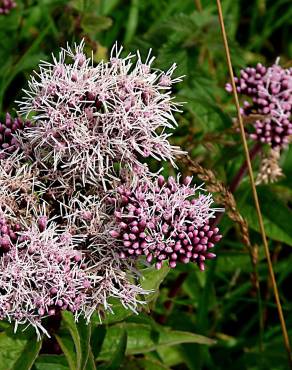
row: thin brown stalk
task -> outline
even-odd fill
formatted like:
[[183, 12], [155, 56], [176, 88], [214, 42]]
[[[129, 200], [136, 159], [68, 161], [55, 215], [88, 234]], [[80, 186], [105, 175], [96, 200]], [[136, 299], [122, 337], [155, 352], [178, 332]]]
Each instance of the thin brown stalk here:
[[195, 5], [198, 11], [201, 12], [202, 11], [202, 7], [201, 0], [195, 0]]
[[248, 148], [242, 117], [240, 111], [240, 106], [235, 83], [231, 59], [225, 28], [221, 4], [221, 0], [216, 0], [217, 4], [219, 20], [226, 56], [232, 87], [237, 113], [241, 136], [245, 154], [251, 186], [259, 224], [261, 234], [268, 266], [269, 273], [277, 307], [284, 341], [284, 344], [287, 351], [290, 368], [292, 369], [292, 362], [291, 349], [285, 321], [282, 308], [272, 263], [269, 249], [264, 226], [257, 192]]

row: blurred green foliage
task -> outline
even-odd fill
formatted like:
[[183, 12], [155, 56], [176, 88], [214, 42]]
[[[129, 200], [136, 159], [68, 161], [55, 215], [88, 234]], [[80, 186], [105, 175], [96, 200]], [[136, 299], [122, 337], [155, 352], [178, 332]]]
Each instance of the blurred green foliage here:
[[[155, 289], [162, 283], [159, 294], [153, 294], [153, 299], [140, 315], [131, 315], [118, 305], [114, 304], [116, 315], [107, 315], [102, 326], [97, 316], [88, 327], [82, 320], [77, 325], [69, 314], [64, 314], [61, 324], [43, 344], [36, 341], [30, 331], [15, 335], [7, 324], [1, 322], [0, 345], [0, 369], [66, 370], [123, 369], [136, 370], [185, 369], [200, 370], [207, 369], [242, 370], [267, 369], [280, 370], [289, 368], [287, 361], [257, 224], [256, 216], [248, 181], [245, 177], [235, 194], [239, 210], [249, 223], [251, 239], [259, 248], [257, 266], [261, 292], [261, 303], [256, 293], [249, 256], [241, 241], [238, 229], [225, 215], [221, 223], [224, 238], [217, 249], [218, 259], [209, 263], [206, 272], [202, 273], [192, 265], [181, 265], [174, 271], [163, 270], [160, 274], [152, 270], [145, 272], [145, 286]], [[215, 1], [171, 0], [17, 0], [17, 7], [7, 16], [0, 16], [0, 119], [8, 111], [13, 112], [29, 75], [37, 66], [40, 59], [46, 60], [62, 46], [85, 39], [88, 50], [93, 49], [95, 62], [108, 57], [108, 52], [115, 41], [124, 45], [125, 53], [138, 48], [143, 56], [147, 56], [149, 47], [156, 56], [155, 68], [167, 69], [174, 62], [178, 64], [177, 74], [187, 76], [176, 88], [177, 100], [186, 102], [183, 113], [178, 115], [179, 126], [173, 140], [204, 166], [213, 170], [224, 183], [229, 184], [243, 161], [243, 151], [240, 145], [239, 135], [231, 130], [235, 110], [231, 98], [223, 89], [228, 76], [216, 10]], [[235, 72], [241, 67], [259, 62], [270, 64], [280, 55], [281, 65], [291, 65], [292, 51], [292, 11], [291, 0], [222, 0], [223, 8]], [[281, 165], [286, 176], [275, 185], [258, 187], [262, 210], [289, 333], [292, 338], [291, 268], [292, 224], [292, 147], [282, 154]], [[176, 285], [178, 276], [184, 276], [185, 280], [175, 296], [171, 293]], [[165, 172], [174, 171], [166, 166]]]

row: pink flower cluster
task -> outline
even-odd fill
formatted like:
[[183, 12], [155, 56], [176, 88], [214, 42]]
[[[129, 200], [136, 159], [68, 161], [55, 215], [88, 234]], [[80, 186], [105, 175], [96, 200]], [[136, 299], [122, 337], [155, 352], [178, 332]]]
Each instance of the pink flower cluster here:
[[181, 182], [171, 177], [166, 181], [163, 177], [152, 174], [145, 162], [148, 157], [169, 161], [175, 166], [174, 157], [182, 151], [167, 140], [176, 125], [174, 114], [179, 106], [173, 100], [170, 87], [181, 79], [172, 77], [175, 65], [165, 72], [151, 68], [153, 60], [150, 56], [143, 63], [139, 53], [122, 58], [120, 49], [114, 46], [109, 61], [94, 65], [92, 58], [85, 57], [82, 44], [62, 50], [53, 63], [41, 62], [39, 71], [31, 78], [26, 96], [20, 104], [20, 113], [31, 116], [32, 124], [6, 115], [6, 121], [0, 126], [0, 318], [16, 323], [15, 328], [20, 324], [33, 325], [39, 336], [47, 331], [42, 319], [64, 310], [72, 311], [77, 321], [80, 314], [88, 320], [96, 310], [102, 319], [103, 311], [112, 310], [112, 298], [116, 299], [126, 308], [136, 313], [149, 292], [140, 286], [141, 274], [137, 272], [137, 256], [143, 264], [154, 263], [157, 269], [166, 260], [173, 269], [178, 263], [194, 262], [203, 270], [207, 259], [216, 257], [211, 250], [221, 237], [218, 228], [213, 226], [210, 220], [219, 209], [212, 208], [212, 196], [205, 193], [201, 186], [192, 186], [190, 177]]
[[20, 224], [11, 224], [6, 220], [5, 216], [1, 216], [3, 217], [0, 217], [0, 253], [1, 255], [9, 251], [11, 248], [16, 242], [18, 238], [18, 234], [17, 234], [21, 229], [21, 228]]
[[68, 177], [81, 177], [84, 183], [111, 180], [114, 174], [114, 166], [118, 164], [132, 167], [140, 167], [143, 160], [149, 156], [159, 160], [168, 160], [174, 164], [174, 156], [182, 151], [177, 147], [170, 145], [168, 138], [177, 124], [173, 115], [178, 109], [178, 104], [173, 102], [171, 95], [171, 85], [182, 80], [178, 78], [171, 79], [175, 64], [166, 73], [150, 68], [154, 58], [147, 57], [146, 63], [142, 61], [139, 52], [121, 59], [122, 48], [113, 47], [109, 62], [102, 61], [94, 67], [92, 58], [87, 58], [83, 51], [83, 43], [73, 49], [63, 49], [53, 63], [43, 62], [38, 73], [30, 79], [26, 98], [21, 102], [21, 113], [26, 114], [32, 113], [36, 126], [24, 132], [24, 136], [30, 145], [34, 145], [34, 157], [43, 159], [48, 166], [61, 167], [64, 174]]
[[19, 144], [17, 138], [15, 134], [16, 134], [18, 130], [23, 130], [25, 126], [26, 127], [30, 127], [30, 121], [25, 121], [24, 123], [20, 117], [12, 118], [8, 112], [6, 116], [5, 122], [3, 123], [0, 122], [0, 150], [4, 150], [9, 153], [11, 153], [17, 150], [19, 146]]
[[221, 238], [218, 227], [209, 226], [209, 219], [214, 216], [215, 211], [222, 211], [219, 209], [211, 208], [212, 200], [211, 196], [200, 192], [201, 187], [191, 186], [192, 178], [186, 177], [182, 185], [170, 176], [166, 182], [162, 175], [152, 182], [139, 180], [135, 187], [123, 185], [118, 187], [116, 197], [109, 198], [111, 202], [116, 202], [120, 205], [115, 212], [115, 227], [109, 234], [121, 241], [120, 258], [136, 257], [144, 254], [148, 263], [155, 263], [156, 268], [161, 269], [163, 260], [168, 260], [170, 268], [175, 268], [178, 262], [186, 263], [195, 262], [202, 271], [205, 267], [205, 260], [214, 258], [216, 254], [209, 252]]
[[[54, 183], [43, 178], [37, 162], [29, 165], [25, 161], [25, 157], [16, 152], [1, 159], [0, 172], [0, 282], [3, 287], [0, 296], [0, 318], [15, 322], [16, 329], [19, 324], [33, 324], [39, 336], [42, 332], [48, 334], [42, 322], [45, 317], [66, 309], [72, 311], [77, 319], [81, 314], [88, 320], [95, 311], [111, 310], [110, 298], [117, 298], [126, 307], [136, 312], [139, 305], [145, 303], [138, 297], [149, 293], [140, 287], [137, 277], [129, 269], [130, 263], [121, 261], [114, 246], [110, 245], [105, 231], [110, 217], [100, 199], [105, 194], [100, 192], [98, 197], [85, 196], [86, 189], [74, 192], [74, 196], [64, 199], [54, 192]], [[91, 187], [88, 191], [102, 191], [96, 187]]]
[[[251, 102], [245, 101], [242, 109], [242, 113], [247, 116], [251, 114], [258, 114], [264, 117], [258, 120], [254, 123], [254, 128], [253, 132], [249, 134], [250, 139], [269, 144], [273, 148], [284, 148], [289, 142], [289, 136], [292, 135], [292, 123], [291, 119], [292, 107], [292, 68], [285, 69], [276, 64], [268, 68], [259, 63], [255, 68], [248, 67], [241, 70], [240, 77], [236, 78], [236, 82], [237, 90], [240, 94], [245, 95], [251, 98]], [[232, 86], [228, 83], [225, 90], [232, 92]]]
[[67, 238], [57, 234], [53, 226], [42, 231], [34, 224], [31, 228], [22, 233], [19, 242], [12, 246], [8, 252], [4, 254], [0, 261], [0, 283], [1, 287], [0, 304], [0, 318], [14, 321], [16, 325], [24, 323], [30, 323], [38, 330], [44, 331], [39, 318], [51, 315], [55, 315], [58, 310], [67, 309], [75, 313], [79, 312], [82, 307], [86, 302], [86, 292], [90, 287], [90, 283], [84, 270], [81, 253], [75, 250], [73, 243]]

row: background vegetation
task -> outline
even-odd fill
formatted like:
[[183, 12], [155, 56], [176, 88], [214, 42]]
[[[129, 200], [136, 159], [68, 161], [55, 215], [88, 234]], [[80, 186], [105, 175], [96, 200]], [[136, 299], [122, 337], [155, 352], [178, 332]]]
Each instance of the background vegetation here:
[[[150, 370], [171, 369], [268, 369], [279, 370], [288, 368], [287, 360], [257, 223], [249, 182], [246, 176], [234, 193], [239, 212], [248, 221], [253, 259], [251, 264], [250, 253], [243, 242], [240, 223], [231, 220], [226, 212], [219, 226], [224, 236], [216, 251], [218, 258], [208, 263], [207, 269], [203, 274], [192, 264], [180, 266], [169, 272], [166, 266], [158, 273], [149, 268], [145, 270], [144, 286], [161, 289], [140, 315], [131, 315], [116, 304], [117, 315], [108, 315], [101, 326], [97, 318], [88, 326], [81, 322], [76, 327], [70, 315], [64, 314], [61, 327], [51, 322], [52, 339], [36, 342], [31, 331], [14, 335], [9, 325], [2, 322], [0, 337], [0, 369], [66, 370], [71, 369], [145, 369]], [[217, 16], [215, 1], [171, 0], [22, 0], [17, 0], [17, 7], [8, 16], [0, 15], [0, 120], [7, 111], [13, 112], [29, 75], [37, 66], [40, 59], [49, 60], [51, 52], [57, 52], [59, 47], [85, 38], [88, 50], [93, 49], [96, 62], [106, 57], [115, 40], [124, 45], [125, 53], [138, 48], [145, 57], [150, 47], [157, 58], [154, 66], [165, 70], [175, 61], [178, 65], [177, 75], [186, 75], [184, 82], [177, 86], [177, 99], [185, 102], [184, 113], [178, 116], [179, 126], [173, 140], [184, 148], [197, 163], [213, 171], [224, 184], [230, 184], [244, 160], [239, 134], [232, 127], [232, 118], [235, 114], [232, 98], [225, 92], [224, 87], [228, 74]], [[223, 8], [235, 71], [258, 62], [271, 65], [279, 55], [282, 65], [288, 66], [292, 56], [292, 8], [290, 0], [223, 0]], [[282, 153], [281, 162], [285, 177], [276, 184], [258, 187], [265, 225], [290, 337], [292, 337], [292, 296], [291, 292], [292, 264], [292, 149], [291, 144], [289, 149]], [[181, 164], [184, 173], [193, 172], [189, 165]], [[257, 173], [259, 157], [252, 162]], [[260, 296], [257, 292], [257, 275], [260, 286]], [[174, 172], [168, 166], [164, 172]]]

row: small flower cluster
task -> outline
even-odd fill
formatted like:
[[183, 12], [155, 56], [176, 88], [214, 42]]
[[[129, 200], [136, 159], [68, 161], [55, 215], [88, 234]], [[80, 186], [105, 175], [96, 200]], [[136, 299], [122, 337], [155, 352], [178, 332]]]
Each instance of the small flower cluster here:
[[17, 234], [21, 229], [21, 227], [19, 223], [14, 224], [9, 222], [3, 214], [0, 218], [0, 254], [2, 255], [10, 250], [12, 246], [16, 243], [18, 239], [18, 235]]
[[178, 262], [186, 263], [195, 262], [202, 271], [205, 267], [205, 260], [214, 258], [215, 254], [210, 251], [221, 238], [218, 227], [209, 226], [209, 219], [214, 216], [215, 211], [222, 210], [211, 208], [212, 200], [211, 196], [199, 192], [202, 188], [190, 186], [192, 179], [187, 177], [181, 185], [173, 177], [169, 177], [167, 181], [160, 175], [155, 181], [139, 181], [135, 187], [122, 185], [117, 188], [117, 198], [111, 197], [110, 201], [120, 204], [115, 213], [116, 228], [110, 232], [111, 236], [121, 240], [122, 246], [120, 254], [121, 258], [144, 255], [149, 263], [155, 262], [156, 269], [160, 269], [164, 260], [168, 260], [171, 268], [175, 268]]
[[256, 185], [272, 183], [279, 181], [284, 175], [282, 170], [280, 166], [279, 167], [280, 151], [279, 149], [271, 149], [267, 156], [263, 157], [262, 159], [260, 168], [257, 177], [256, 181]]
[[168, 131], [177, 126], [173, 114], [178, 108], [171, 95], [171, 85], [181, 80], [171, 77], [175, 66], [165, 73], [151, 68], [153, 58], [148, 57], [144, 64], [138, 52], [123, 59], [120, 51], [114, 46], [109, 62], [101, 62], [95, 66], [91, 58], [85, 57], [83, 43], [73, 49], [62, 50], [53, 63], [42, 62], [39, 73], [31, 79], [26, 97], [20, 105], [20, 112], [32, 116], [32, 124], [7, 115], [5, 123], [0, 125], [0, 318], [15, 322], [15, 329], [20, 324], [32, 324], [38, 333], [48, 333], [42, 319], [64, 310], [71, 310], [77, 321], [80, 314], [88, 320], [96, 310], [102, 318], [103, 311], [112, 310], [111, 301], [114, 297], [125, 307], [137, 313], [149, 291], [143, 289], [139, 283], [141, 276], [137, 272], [137, 257], [142, 256], [141, 263], [154, 263], [158, 269], [166, 259], [173, 269], [177, 263], [195, 262], [203, 271], [205, 260], [216, 257], [211, 250], [221, 237], [218, 228], [212, 225], [210, 220], [219, 209], [211, 208], [212, 198], [210, 194], [205, 194], [202, 187], [191, 186], [191, 177], [181, 182], [170, 177], [167, 181], [161, 176], [153, 175], [145, 162], [147, 157], [170, 161], [174, 165], [174, 157], [182, 151], [168, 142]]
[[25, 126], [26, 127], [30, 127], [30, 121], [25, 121], [24, 123], [20, 117], [12, 118], [8, 112], [6, 116], [5, 122], [3, 123], [0, 122], [0, 150], [5, 150], [5, 152], [11, 153], [17, 150], [19, 146], [19, 144], [17, 138], [15, 134], [16, 134], [18, 130], [23, 130]]
[[[263, 115], [263, 118], [255, 121], [254, 126], [254, 131], [248, 135], [252, 139], [260, 142], [269, 144], [273, 148], [284, 148], [289, 142], [289, 136], [292, 135], [292, 124], [291, 120], [292, 108], [292, 96], [291, 92], [292, 86], [292, 68], [285, 69], [276, 64], [268, 68], [259, 63], [255, 68], [248, 67], [241, 70], [240, 77], [236, 77], [235, 80], [238, 92], [251, 98], [251, 102], [245, 101], [242, 109], [242, 113], [247, 116], [251, 114]], [[229, 82], [225, 87], [228, 92], [232, 92], [232, 87]]]
[[86, 301], [86, 292], [90, 285], [83, 267], [81, 253], [75, 250], [73, 244], [70, 239], [57, 234], [55, 227], [46, 228], [42, 231], [34, 224], [31, 228], [22, 233], [17, 243], [0, 259], [0, 283], [1, 287], [0, 304], [0, 319], [14, 320], [16, 324], [28, 323], [33, 324], [36, 329], [45, 330], [41, 325], [40, 318], [56, 314], [57, 311], [67, 309], [77, 314]]
[[166, 130], [172, 130], [177, 125], [172, 112], [178, 111], [178, 105], [171, 100], [171, 85], [181, 80], [180, 78], [172, 79], [171, 75], [175, 69], [175, 64], [165, 73], [150, 68], [154, 58], [148, 57], [145, 63], [141, 60], [139, 53], [122, 58], [120, 56], [122, 49], [113, 48], [109, 62], [102, 61], [94, 67], [91, 58], [87, 58], [83, 51], [83, 42], [75, 50], [67, 49], [62, 50], [58, 58], [54, 58], [54, 63], [43, 62], [40, 66], [40, 72], [30, 81], [26, 99], [21, 102], [21, 112], [25, 114], [34, 113], [33, 119], [37, 126], [25, 131], [24, 136], [30, 144], [36, 145], [34, 156], [56, 168], [61, 166], [63, 173], [69, 176], [81, 176], [83, 183], [103, 181], [107, 178], [112, 179], [115, 164], [126, 165], [131, 168], [141, 166], [140, 160], [150, 156], [160, 160], [169, 160], [174, 164], [173, 157], [181, 152], [178, 147], [171, 146], [168, 140], [169, 134]]
[[12, 0], [0, 0], [0, 15], [7, 15], [11, 10], [12, 9], [16, 7], [16, 3]]
[[[39, 205], [39, 197], [43, 194], [44, 186], [38, 179], [38, 172], [36, 168], [31, 166], [27, 163], [25, 163], [23, 155], [16, 152], [9, 156], [7, 155], [1, 159], [0, 166], [0, 210], [2, 210], [6, 216], [15, 218], [19, 217], [30, 218], [30, 215], [38, 209]], [[3, 154], [0, 150], [0, 155]]]

